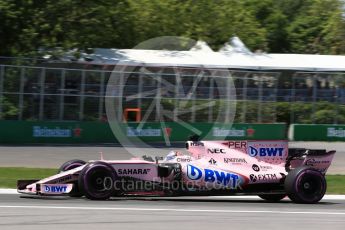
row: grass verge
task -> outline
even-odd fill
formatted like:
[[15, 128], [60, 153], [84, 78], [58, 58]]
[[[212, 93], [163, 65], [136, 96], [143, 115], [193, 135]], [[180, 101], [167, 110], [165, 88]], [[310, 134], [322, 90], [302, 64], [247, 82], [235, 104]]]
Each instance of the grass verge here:
[[[47, 177], [53, 175], [57, 172], [57, 169], [47, 169], [33, 168], [11, 167], [4, 167], [0, 169], [0, 188], [16, 188], [16, 181], [19, 179], [39, 179]], [[345, 194], [345, 175], [326, 175], [327, 184], [328, 188], [327, 189], [327, 194]]]
[[14, 167], [1, 167], [0, 170], [0, 188], [16, 188], [16, 184], [18, 179], [40, 179], [53, 175], [57, 173], [57, 169], [32, 168]]
[[326, 175], [327, 187], [327, 194], [344, 194], [345, 196], [345, 175]]

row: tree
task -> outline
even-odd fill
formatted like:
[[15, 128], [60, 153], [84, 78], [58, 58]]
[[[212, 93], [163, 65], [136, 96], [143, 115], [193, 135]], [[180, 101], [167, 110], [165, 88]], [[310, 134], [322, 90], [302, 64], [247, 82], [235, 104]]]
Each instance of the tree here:
[[266, 31], [266, 35], [268, 46], [266, 51], [276, 53], [286, 52], [289, 48], [287, 37], [287, 31], [288, 21], [287, 17], [277, 3], [279, 1], [271, 0], [247, 0], [245, 3], [247, 8], [252, 12], [259, 24], [261, 28], [262, 28]]
[[[288, 29], [289, 33], [289, 38], [291, 46], [291, 52], [298, 53], [318, 53], [327, 54], [331, 53], [331, 46], [333, 46], [332, 42], [342, 43], [339, 38], [337, 29], [342, 28], [340, 34], [342, 34], [344, 30], [344, 23], [341, 16], [341, 8], [340, 1], [336, 0], [314, 0], [308, 7], [304, 7], [304, 10], [299, 12], [294, 21], [290, 25]], [[338, 44], [335, 46], [343, 46], [342, 44]], [[333, 51], [337, 49], [333, 47]]]
[[34, 0], [30, 1], [0, 0], [0, 18], [2, 22], [0, 26], [2, 34], [0, 42], [2, 47], [0, 55], [17, 56], [29, 56], [33, 57], [40, 49], [48, 50], [60, 47], [65, 50], [76, 48], [80, 49], [94, 47], [116, 47], [116, 41], [122, 45], [129, 45], [124, 42], [118, 31], [122, 32], [118, 25], [120, 25], [130, 30], [131, 27], [128, 19], [124, 14], [127, 12], [126, 1], [112, 2], [114, 1], [68, 0], [55, 1], [53, 0]]
[[345, 47], [344, 41], [345, 29], [343, 13], [343, 1], [339, 0], [221, 0], [214, 1], [208, 0], [140, 0], [118, 0], [114, 1], [102, 0], [62, 0], [58, 1], [50, 0], [0, 0], [0, 56], [36, 56], [39, 50], [46, 51], [60, 47], [62, 51], [74, 48], [81, 49], [98, 47], [103, 48], [130, 48], [148, 39], [160, 36], [183, 36], [198, 40], [205, 40], [212, 48], [217, 49], [223, 45], [232, 36], [239, 36], [251, 50], [261, 49], [270, 52], [325, 53], [332, 53], [337, 54], [344, 53]]

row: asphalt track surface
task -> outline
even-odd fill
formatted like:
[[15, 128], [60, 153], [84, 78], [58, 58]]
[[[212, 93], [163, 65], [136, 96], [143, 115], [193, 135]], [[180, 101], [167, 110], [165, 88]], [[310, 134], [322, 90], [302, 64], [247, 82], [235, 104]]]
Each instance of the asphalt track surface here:
[[279, 203], [268, 203], [259, 199], [237, 199], [233, 197], [206, 197], [156, 198], [119, 198], [106, 201], [92, 201], [81, 198], [76, 199], [63, 197], [47, 198], [22, 198], [17, 194], [0, 194], [0, 230], [15, 229], [41, 230], [52, 229], [130, 229], [175, 229], [209, 229], [266, 229], [290, 230], [295, 229], [344, 229], [345, 223], [345, 200], [323, 200], [318, 204], [309, 205], [295, 204], [286, 199]]
[[[91, 160], [100, 159], [100, 155], [99, 152], [103, 152], [104, 159], [129, 159], [134, 156], [139, 157], [144, 155], [161, 156], [165, 156], [171, 149], [182, 151], [184, 151], [184, 143], [181, 143], [169, 148], [163, 145], [156, 144], [150, 148], [146, 147], [140, 147], [136, 148], [130, 147], [126, 148], [119, 146], [100, 145], [96, 146], [0, 146], [0, 167], [28, 167], [51, 168], [57, 168], [66, 161], [73, 159]], [[331, 165], [328, 171], [328, 174], [345, 174], [345, 142], [289, 142], [290, 147], [308, 148], [332, 150], [336, 150], [337, 152]]]

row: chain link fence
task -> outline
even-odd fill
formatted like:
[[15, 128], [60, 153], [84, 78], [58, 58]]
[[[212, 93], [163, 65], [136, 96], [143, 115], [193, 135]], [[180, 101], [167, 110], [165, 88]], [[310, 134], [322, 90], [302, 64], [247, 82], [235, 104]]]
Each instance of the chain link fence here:
[[[166, 121], [203, 122], [215, 122], [217, 117], [222, 122], [231, 122], [228, 118], [233, 116], [236, 123], [270, 123], [275, 122], [298, 123], [345, 123], [345, 78], [344, 73], [321, 72], [265, 71], [258, 71], [176, 68], [150, 68], [138, 67], [133, 69], [116, 72], [106, 69], [76, 69], [7, 65], [0, 65], [0, 119], [9, 120], [95, 121], [106, 121], [105, 97], [115, 97], [122, 101], [122, 106], [117, 110], [121, 118], [125, 108], [140, 108], [141, 116], [146, 121], [159, 121], [164, 111]], [[116, 75], [123, 80], [114, 85], [108, 85], [109, 77]], [[110, 94], [106, 95], [107, 89]]]

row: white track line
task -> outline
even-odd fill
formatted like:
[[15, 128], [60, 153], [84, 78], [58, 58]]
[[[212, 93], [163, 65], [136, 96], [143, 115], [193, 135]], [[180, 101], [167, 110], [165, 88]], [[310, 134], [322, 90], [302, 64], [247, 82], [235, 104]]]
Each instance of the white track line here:
[[16, 189], [0, 189], [0, 194], [18, 194], [18, 193]]
[[[180, 198], [187, 199], [220, 199], [218, 200], [225, 199], [249, 199], [262, 200], [257, 196], [190, 196], [186, 197], [147, 197], [150, 198], [158, 198], [167, 199], [182, 199]], [[323, 199], [324, 200], [345, 200], [345, 195], [325, 195]], [[19, 195], [19, 194], [16, 189], [0, 189], [0, 194], [15, 194]]]
[[169, 212], [195, 212], [218, 213], [257, 213], [280, 214], [296, 214], [301, 215], [299, 214], [318, 215], [344, 215], [345, 217], [345, 212], [323, 212], [301, 211], [278, 211], [256, 210], [227, 210], [205, 209], [187, 209], [165, 208], [137, 208], [115, 207], [89, 207], [67, 206], [32, 206], [10, 205], [0, 205], [0, 208], [9, 208], [32, 209], [40, 209], [75, 210], [97, 210], [102, 211], [100, 210], [113, 211], [155, 211], [162, 212], [160, 211]]

